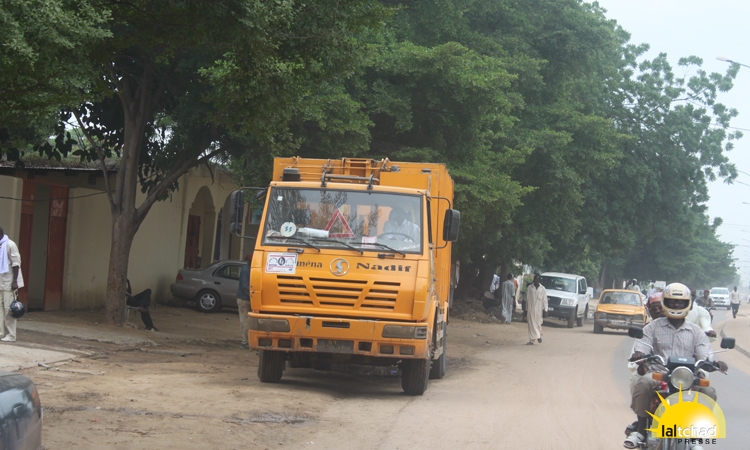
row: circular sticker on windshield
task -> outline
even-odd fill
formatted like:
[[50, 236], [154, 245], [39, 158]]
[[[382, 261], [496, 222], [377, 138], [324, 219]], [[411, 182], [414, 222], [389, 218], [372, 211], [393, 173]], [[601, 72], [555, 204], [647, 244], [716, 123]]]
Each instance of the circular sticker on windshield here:
[[294, 235], [296, 233], [297, 229], [296, 225], [292, 222], [287, 222], [283, 224], [282, 225], [280, 229], [280, 234], [285, 237], [290, 237]]

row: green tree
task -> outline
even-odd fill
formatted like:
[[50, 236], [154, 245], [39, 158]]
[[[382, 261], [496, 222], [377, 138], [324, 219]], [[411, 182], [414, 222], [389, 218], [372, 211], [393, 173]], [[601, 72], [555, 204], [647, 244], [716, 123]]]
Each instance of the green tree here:
[[[101, 1], [98, 5], [108, 12], [106, 30], [112, 37], [92, 45], [79, 63], [88, 67], [90, 89], [82, 103], [70, 103], [64, 118], [75, 122], [85, 137], [75, 155], [104, 164], [106, 158], [119, 157], [118, 173], [112, 186], [105, 177], [112, 218], [112, 234], [105, 314], [109, 324], [124, 321], [124, 298], [130, 249], [137, 230], [155, 202], [166, 197], [183, 173], [220, 155], [241, 154], [243, 146], [253, 141], [276, 149], [294, 145], [286, 131], [287, 124], [298, 113], [321, 84], [354, 70], [361, 62], [365, 47], [355, 36], [364, 29], [378, 29], [388, 11], [375, 0], [336, 1], [324, 0], [313, 2], [234, 0], [219, 2], [197, 0], [179, 3], [162, 0], [137, 0], [129, 3]], [[71, 146], [49, 149], [50, 156], [66, 152]], [[139, 205], [136, 201], [138, 187], [147, 195]], [[58, 136], [58, 142], [66, 142], [66, 136]]]
[[112, 33], [103, 26], [109, 18], [108, 11], [97, 8], [89, 1], [40, 0], [33, 2], [22, 0], [4, 0], [0, 5], [0, 72], [0, 138], [0, 155], [7, 153], [11, 160], [18, 160], [30, 145], [43, 145], [52, 133], [61, 107], [82, 100], [96, 69], [86, 63], [91, 46], [110, 37]]

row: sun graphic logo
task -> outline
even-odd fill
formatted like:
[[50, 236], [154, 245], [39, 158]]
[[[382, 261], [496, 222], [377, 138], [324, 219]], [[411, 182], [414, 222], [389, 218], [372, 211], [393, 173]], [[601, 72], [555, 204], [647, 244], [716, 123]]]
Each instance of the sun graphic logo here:
[[662, 402], [653, 414], [649, 413], [654, 419], [652, 427], [648, 429], [656, 438], [690, 439], [713, 439], [726, 437], [726, 424], [724, 415], [720, 407], [713, 399], [702, 393], [691, 391], [681, 391], [664, 398], [658, 394]]

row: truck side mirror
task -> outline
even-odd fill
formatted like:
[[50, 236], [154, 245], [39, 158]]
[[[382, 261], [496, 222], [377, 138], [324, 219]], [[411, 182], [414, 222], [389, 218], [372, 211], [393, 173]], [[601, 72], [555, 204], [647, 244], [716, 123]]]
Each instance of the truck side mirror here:
[[242, 230], [242, 223], [244, 215], [244, 210], [245, 196], [243, 190], [237, 190], [230, 194], [229, 208], [230, 216], [230, 225], [229, 232], [239, 235]]
[[457, 241], [459, 232], [460, 220], [460, 211], [452, 209], [447, 209], [445, 213], [443, 228], [443, 240], [447, 242], [452, 242]]

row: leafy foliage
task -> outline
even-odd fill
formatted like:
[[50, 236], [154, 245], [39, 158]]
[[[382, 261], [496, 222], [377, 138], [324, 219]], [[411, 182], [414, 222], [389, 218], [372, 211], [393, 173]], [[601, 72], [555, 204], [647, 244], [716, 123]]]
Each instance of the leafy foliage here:
[[[53, 142], [36, 148], [49, 156], [73, 155], [92, 162], [119, 156], [118, 185], [110, 189], [114, 222], [123, 216], [134, 233], [152, 204], [176, 188], [177, 178], [193, 165], [219, 161], [230, 166], [243, 185], [266, 185], [273, 156], [339, 157], [352, 156], [447, 163], [456, 183], [455, 206], [463, 212], [462, 235], [456, 249], [465, 271], [494, 271], [497, 266], [523, 263], [550, 269], [580, 272], [601, 283], [616, 277], [658, 278], [701, 283], [733, 276], [732, 247], [721, 242], [705, 213], [708, 180], [735, 178], [736, 170], [726, 156], [741, 133], [727, 131], [737, 112], [716, 102], [717, 94], [731, 89], [738, 67], [733, 65], [726, 74], [706, 74], [698, 57], [683, 58], [675, 72], [664, 55], [644, 61], [645, 46], [628, 45], [629, 36], [596, 5], [574, 0], [415, 0], [407, 2], [366, 0], [301, 2], [292, 0], [166, 1], [99, 2], [94, 10], [87, 2], [42, 1], [50, 8], [38, 12], [19, 0], [7, 0], [0, 9], [1, 36], [12, 44], [0, 50], [2, 69], [25, 65], [9, 91], [0, 95], [15, 122], [0, 137], [3, 152], [11, 159], [22, 159], [22, 151], [57, 113], [84, 132], [84, 139], [72, 137], [60, 121]], [[130, 193], [138, 183], [148, 199], [137, 208]]]

